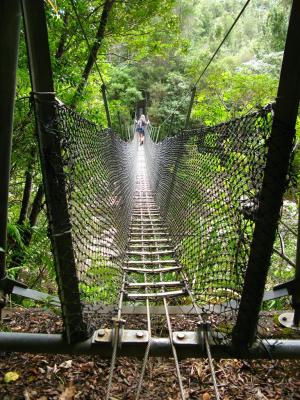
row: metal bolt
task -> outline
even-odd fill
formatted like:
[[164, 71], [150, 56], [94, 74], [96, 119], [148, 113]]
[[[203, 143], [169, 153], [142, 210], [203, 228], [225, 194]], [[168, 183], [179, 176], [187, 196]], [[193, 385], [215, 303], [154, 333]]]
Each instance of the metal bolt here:
[[105, 332], [102, 328], [101, 330], [99, 330], [97, 335], [99, 336], [97, 337], [101, 337], [105, 336]]
[[183, 340], [185, 337], [185, 333], [181, 332], [177, 333], [177, 338], [181, 340]]
[[144, 334], [144, 333], [139, 331], [137, 332], [136, 333], [136, 337], [139, 338], [143, 338]]

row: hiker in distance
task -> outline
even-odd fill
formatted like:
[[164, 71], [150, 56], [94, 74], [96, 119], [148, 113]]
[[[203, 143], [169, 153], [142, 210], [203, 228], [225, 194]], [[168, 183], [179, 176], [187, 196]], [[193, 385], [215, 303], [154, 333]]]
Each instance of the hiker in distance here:
[[146, 116], [142, 114], [139, 119], [140, 120], [136, 121], [136, 132], [137, 132], [139, 136], [139, 141], [141, 146], [144, 142], [145, 130], [146, 128], [150, 123], [149, 119], [145, 117]]

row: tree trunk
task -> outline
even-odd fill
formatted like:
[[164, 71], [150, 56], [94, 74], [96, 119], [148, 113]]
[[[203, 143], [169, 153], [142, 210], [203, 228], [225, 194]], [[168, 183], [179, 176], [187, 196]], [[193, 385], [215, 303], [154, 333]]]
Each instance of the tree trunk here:
[[24, 225], [24, 223], [27, 217], [29, 208], [30, 198], [32, 187], [32, 173], [34, 160], [35, 158], [36, 150], [37, 149], [33, 148], [30, 153], [30, 157], [29, 159], [27, 168], [25, 172], [25, 181], [22, 199], [21, 208], [18, 221], [17, 220], [17, 224], [22, 225]]
[[75, 106], [83, 91], [87, 83], [88, 79], [93, 67], [96, 63], [97, 55], [105, 35], [105, 31], [107, 24], [109, 15], [112, 8], [116, 0], [105, 0], [101, 17], [96, 37], [95, 41], [91, 49], [90, 48], [90, 53], [80, 82], [77, 88], [72, 101], [72, 105]]
[[32, 208], [29, 217], [29, 224], [31, 228], [35, 226], [36, 225], [38, 216], [42, 208], [42, 205], [44, 194], [43, 184], [40, 184], [36, 193], [35, 197], [33, 201]]
[[55, 56], [55, 57], [58, 61], [63, 55], [65, 51], [65, 47], [67, 36], [67, 29], [69, 21], [69, 13], [65, 13], [63, 20], [63, 25], [64, 29], [61, 35], [57, 49]]
[[30, 197], [32, 186], [32, 171], [28, 169], [27, 169], [25, 173], [25, 181], [23, 193], [21, 208], [19, 218], [17, 222], [18, 225], [24, 225], [25, 219], [26, 221], [29, 205]]

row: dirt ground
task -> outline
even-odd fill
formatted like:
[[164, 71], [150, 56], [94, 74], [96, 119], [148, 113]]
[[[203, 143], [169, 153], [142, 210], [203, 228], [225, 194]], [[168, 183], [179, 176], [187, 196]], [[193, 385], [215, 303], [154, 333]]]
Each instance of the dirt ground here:
[[[108, 377], [110, 363], [95, 356], [41, 355], [10, 353], [1, 353], [0, 358], [0, 400], [69, 400], [73, 399], [104, 400]], [[222, 400], [267, 400], [279, 400], [300, 399], [300, 361], [277, 360], [263, 361], [247, 361], [232, 359], [234, 360], [221, 360], [215, 363], [216, 375]], [[149, 360], [146, 371], [141, 400], [180, 400], [173, 359], [154, 358]], [[61, 332], [62, 324], [60, 317], [50, 312], [35, 310], [15, 310], [6, 315], [1, 325], [1, 330], [20, 332]], [[206, 360], [196, 359], [188, 359], [180, 362], [183, 381], [187, 399], [210, 400], [214, 399], [210, 373]], [[122, 357], [118, 358], [113, 381], [112, 400], [134, 400], [141, 367], [141, 360]]]

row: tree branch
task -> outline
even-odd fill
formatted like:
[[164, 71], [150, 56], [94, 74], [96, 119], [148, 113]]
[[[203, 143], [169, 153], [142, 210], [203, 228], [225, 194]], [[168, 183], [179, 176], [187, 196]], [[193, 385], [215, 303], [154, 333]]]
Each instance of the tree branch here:
[[97, 55], [105, 35], [105, 31], [107, 24], [109, 15], [112, 8], [116, 0], [106, 0], [104, 3], [103, 9], [98, 29], [94, 43], [90, 51], [88, 59], [86, 65], [82, 74], [81, 80], [77, 88], [72, 101], [72, 105], [74, 106], [78, 100], [82, 93], [87, 83], [88, 79], [93, 67], [96, 63]]

